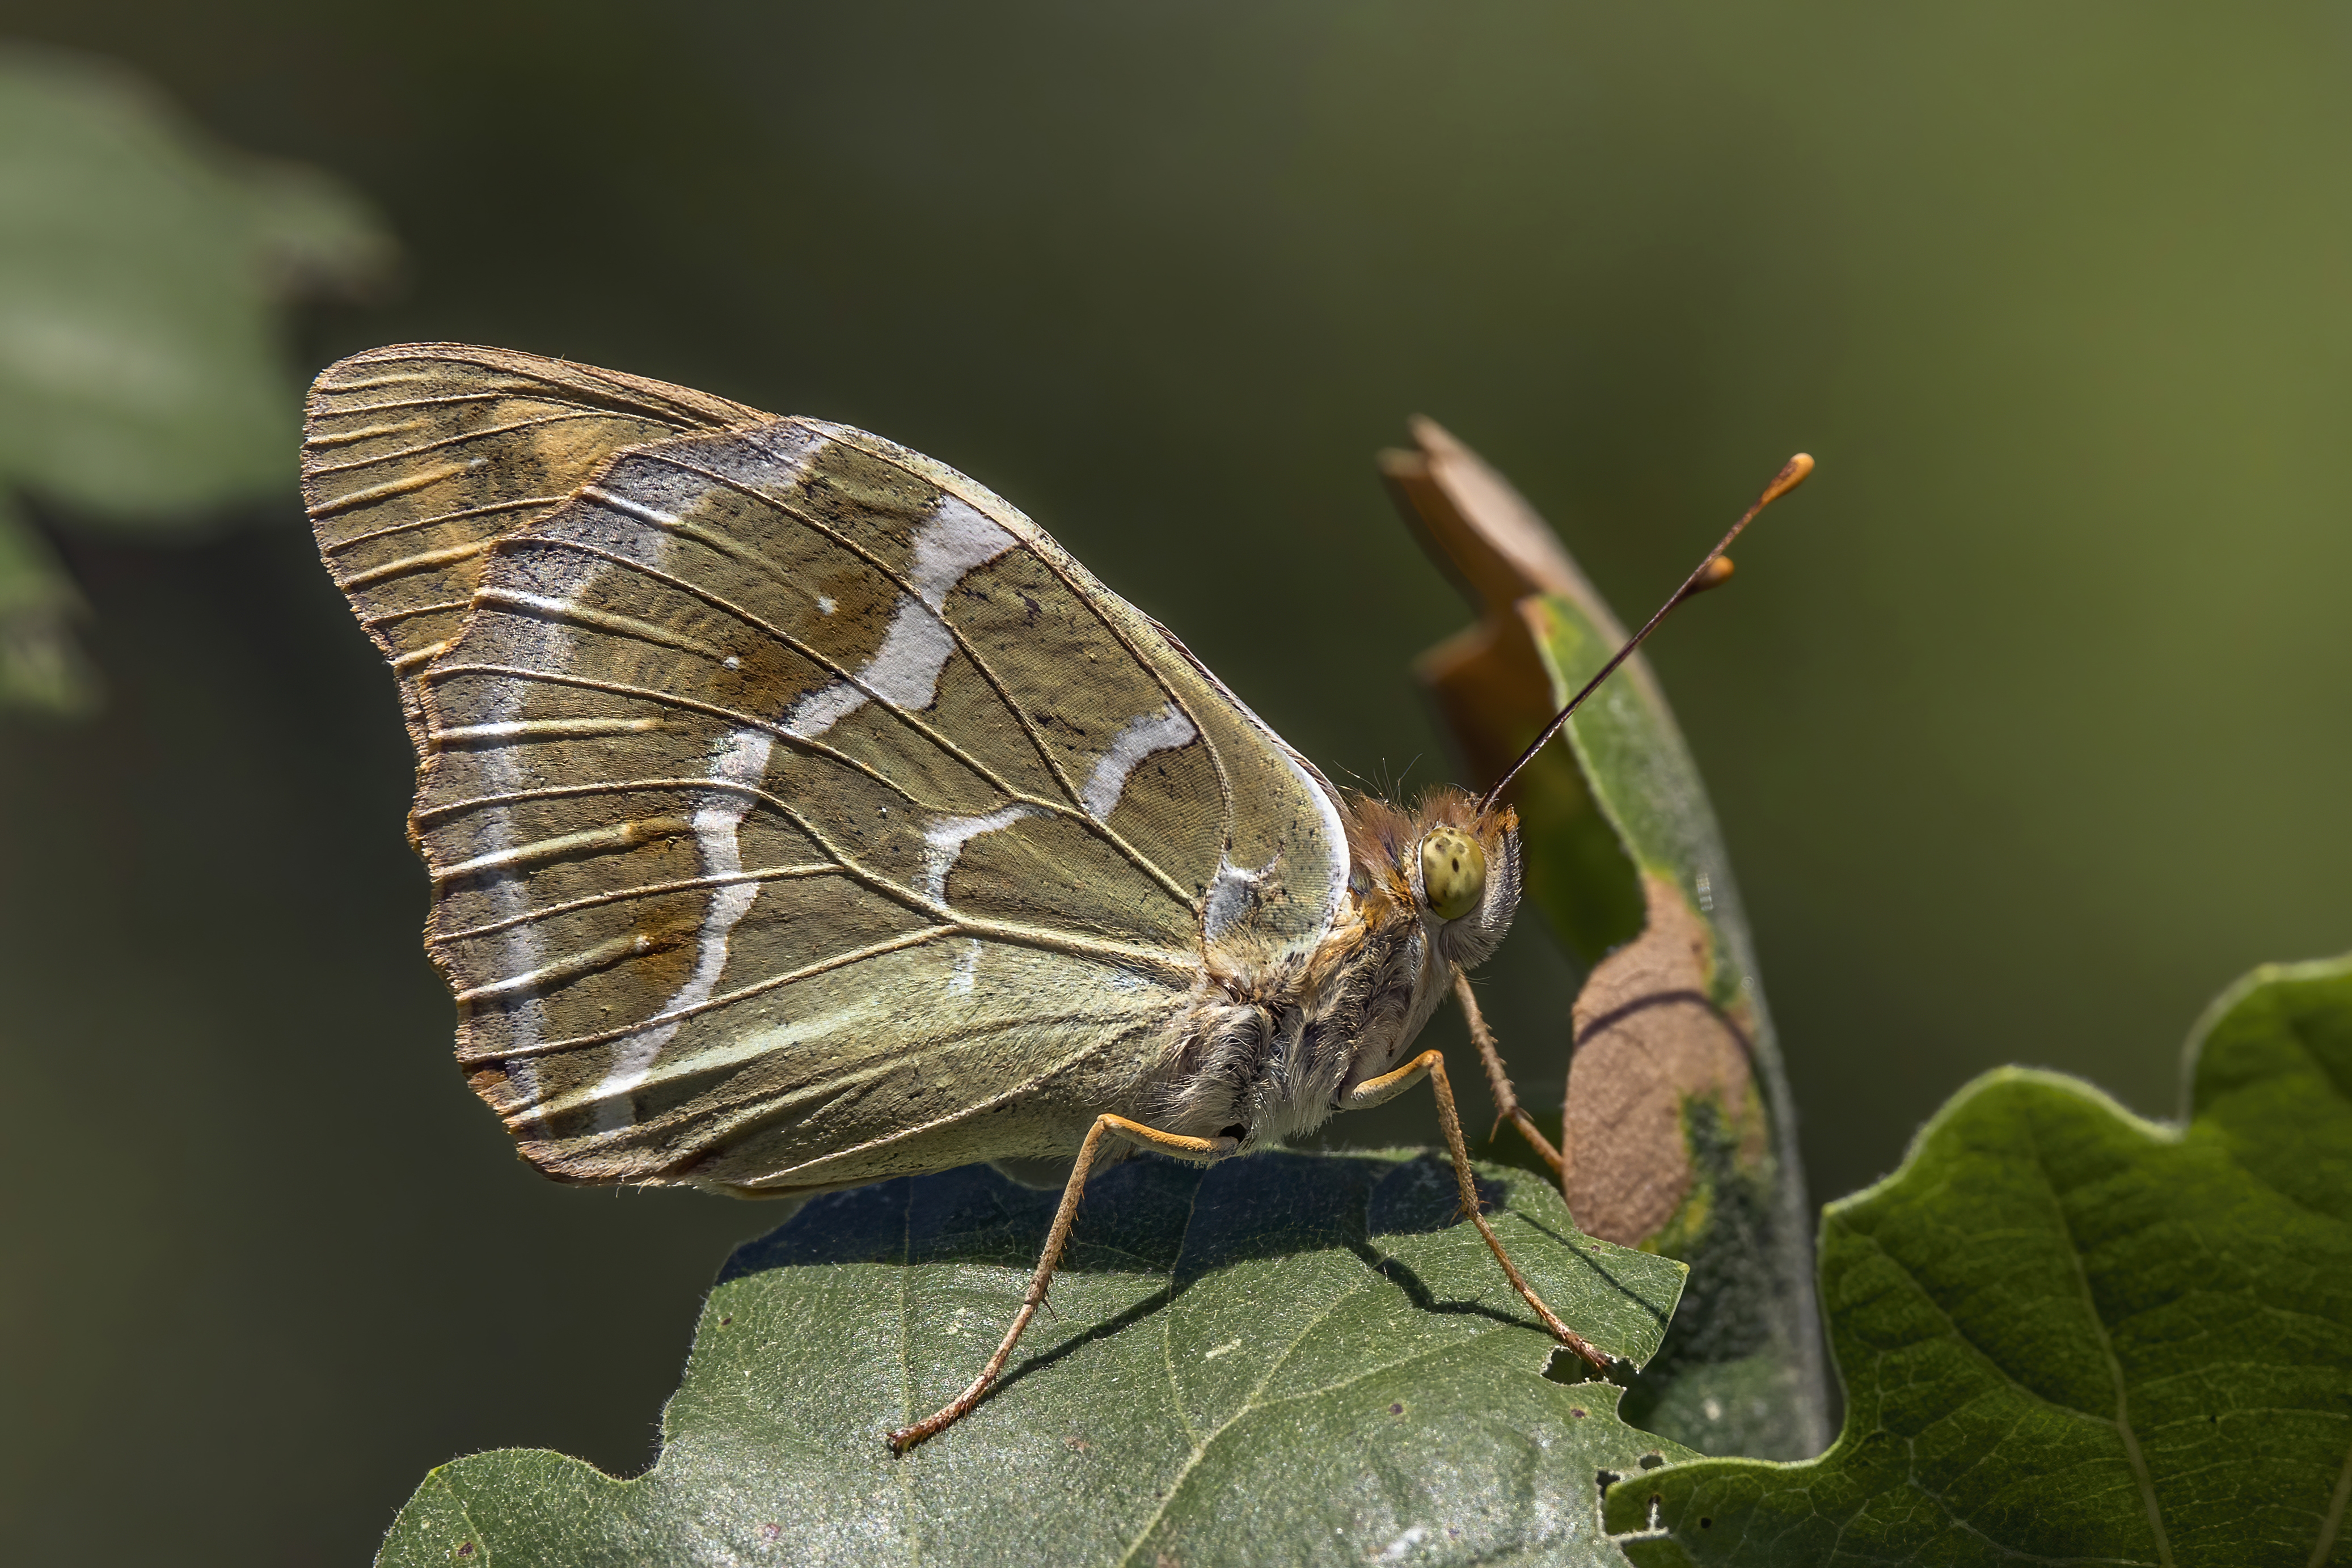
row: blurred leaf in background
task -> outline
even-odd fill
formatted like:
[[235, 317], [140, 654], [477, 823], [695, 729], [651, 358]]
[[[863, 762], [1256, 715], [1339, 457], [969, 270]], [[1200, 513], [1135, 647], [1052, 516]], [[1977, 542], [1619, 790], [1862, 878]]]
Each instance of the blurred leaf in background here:
[[210, 141], [131, 71], [94, 56], [19, 45], [0, 45], [0, 706], [71, 716], [95, 708], [100, 687], [70, 628], [85, 610], [81, 595], [22, 505], [28, 495], [71, 526], [162, 535], [202, 531], [235, 505], [291, 486], [298, 425], [297, 386], [279, 317], [287, 301], [310, 296], [366, 297], [391, 284], [396, 251], [387, 228], [362, 198], [317, 169], [243, 155]]

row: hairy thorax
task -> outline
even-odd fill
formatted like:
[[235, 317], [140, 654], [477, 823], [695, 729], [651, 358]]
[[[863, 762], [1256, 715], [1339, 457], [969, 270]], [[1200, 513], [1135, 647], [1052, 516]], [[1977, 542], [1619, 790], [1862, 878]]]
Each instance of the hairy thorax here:
[[[1199, 1137], [1235, 1137], [1248, 1149], [1276, 1144], [1319, 1127], [1355, 1086], [1400, 1066], [1450, 987], [1454, 967], [1472, 967], [1488, 956], [1507, 930], [1520, 893], [1516, 820], [1508, 809], [1482, 815], [1459, 791], [1431, 795], [1411, 812], [1370, 797], [1352, 800], [1344, 817], [1352, 857], [1347, 900], [1328, 934], [1307, 957], [1270, 964], [1255, 962], [1249, 951], [1206, 945], [1207, 964], [1185, 1013], [1171, 1023], [1139, 1096], [1139, 1109], [1159, 1128]], [[1422, 851], [1435, 831], [1451, 827], [1482, 846], [1487, 873], [1474, 906], [1449, 919], [1431, 905]]]

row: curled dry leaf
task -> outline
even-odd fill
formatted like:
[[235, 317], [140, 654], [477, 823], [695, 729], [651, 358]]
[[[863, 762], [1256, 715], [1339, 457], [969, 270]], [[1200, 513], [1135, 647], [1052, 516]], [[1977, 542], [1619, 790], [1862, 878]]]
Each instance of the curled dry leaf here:
[[1761, 1165], [1766, 1158], [1766, 1119], [1748, 1064], [1748, 1033], [1737, 1013], [1717, 1006], [1710, 992], [1711, 936], [1675, 882], [1646, 874], [1649, 921], [1642, 936], [1601, 961], [1576, 998], [1572, 1014], [1576, 1057], [1566, 1102], [1563, 1188], [1579, 1226], [1590, 1234], [1633, 1246], [1664, 1233], [1690, 1197], [1698, 1174], [1684, 1125], [1686, 1101], [1701, 1097], [1719, 1108], [1725, 1133], [1745, 1166]]
[[[1784, 1082], [1727, 857], [1694, 765], [1647, 664], [1636, 655], [1518, 777], [1508, 795], [1521, 818], [1529, 897], [1590, 976], [1573, 1009], [1574, 1060], [1565, 1109], [1564, 1188], [1579, 1224], [1592, 1233], [1687, 1261], [1690, 1283], [1665, 1347], [1627, 1399], [1628, 1416], [1701, 1451], [1793, 1458], [1817, 1452], [1827, 1439], [1827, 1392], [1812, 1302], [1808, 1221]], [[1451, 730], [1471, 779], [1496, 778], [1556, 710], [1622, 644], [1625, 632], [1531, 506], [1494, 469], [1433, 422], [1418, 420], [1414, 449], [1383, 454], [1380, 467], [1402, 511], [1477, 605], [1480, 621], [1423, 655], [1419, 671]], [[1505, 1040], [1501, 1048], [1527, 1063], [1549, 1042]]]
[[[1380, 468], [1402, 512], [1481, 610], [1480, 620], [1423, 654], [1416, 672], [1446, 718], [1468, 779], [1499, 778], [1555, 708], [1549, 673], [1521, 604], [1532, 595], [1563, 597], [1606, 610], [1538, 515], [1501, 476], [1432, 420], [1414, 420], [1415, 450], [1381, 453]], [[1523, 770], [1510, 792], [1526, 842], [1545, 846], [1526, 864], [1527, 893], [1574, 957], [1586, 967], [1639, 933], [1644, 917], [1638, 872], [1566, 747], [1552, 747]]]

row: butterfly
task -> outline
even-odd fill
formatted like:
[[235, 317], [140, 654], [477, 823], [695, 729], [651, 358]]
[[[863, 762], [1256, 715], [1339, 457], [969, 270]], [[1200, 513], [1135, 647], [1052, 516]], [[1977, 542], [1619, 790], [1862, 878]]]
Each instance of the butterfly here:
[[1439, 789], [1411, 810], [1339, 792], [1160, 625], [1113, 593], [1018, 510], [962, 474], [873, 434], [611, 371], [496, 349], [431, 343], [366, 351], [325, 370], [308, 401], [303, 488], [323, 560], [393, 668], [420, 768], [410, 832], [433, 883], [426, 946], [457, 998], [458, 1061], [532, 1165], [562, 1182], [679, 1184], [744, 1197], [795, 1197], [983, 1161], [1068, 1163], [1063, 1201], [1015, 1320], [980, 1376], [932, 1417], [887, 1435], [901, 1452], [976, 1406], [1043, 1301], [1090, 1168], [1136, 1148], [1205, 1162], [1244, 1155], [1430, 1081], [1469, 1215], [1550, 1332], [1598, 1367], [1607, 1360], [1535, 1296], [1481, 1217], [1441, 1054], [1412, 1048], [1445, 995], [1461, 998], [1507, 1107], [1508, 1089], [1464, 977], [1502, 941], [1519, 899], [1521, 849], [1510, 808]]

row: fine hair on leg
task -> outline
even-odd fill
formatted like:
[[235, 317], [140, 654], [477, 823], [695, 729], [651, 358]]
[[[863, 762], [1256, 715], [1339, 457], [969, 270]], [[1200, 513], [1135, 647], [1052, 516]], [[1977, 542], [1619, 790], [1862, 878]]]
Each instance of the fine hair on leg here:
[[1506, 1121], [1515, 1126], [1558, 1176], [1564, 1177], [1564, 1155], [1545, 1137], [1518, 1101], [1502, 1059], [1497, 1043], [1478, 1006], [1466, 973], [1457, 964], [1453, 970], [1453, 991], [1464, 1013], [1474, 1043], [1485, 1067], [1497, 1113], [1495, 1127], [1488, 1136], [1491, 1143]]

